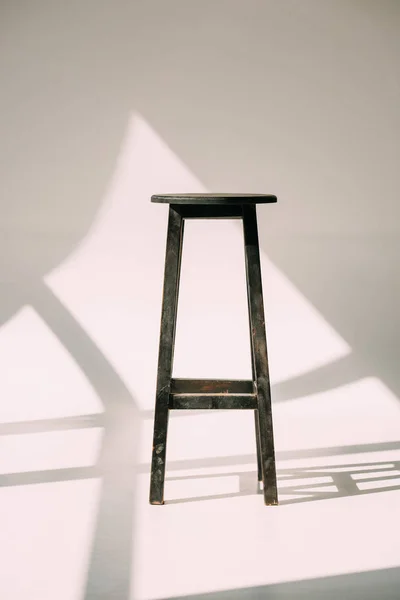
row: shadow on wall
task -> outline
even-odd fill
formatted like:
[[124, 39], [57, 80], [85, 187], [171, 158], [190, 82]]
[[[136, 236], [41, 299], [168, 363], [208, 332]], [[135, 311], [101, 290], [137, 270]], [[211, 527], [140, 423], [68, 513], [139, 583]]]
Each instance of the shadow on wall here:
[[181, 1], [134, 3], [122, 0], [111, 7], [107, 2], [71, 2], [66, 8], [45, 0], [21, 10], [10, 5], [3, 7], [1, 128], [3, 133], [1, 180], [2, 228], [0, 260], [2, 295], [0, 318], [4, 323], [24, 302], [17, 287], [22, 280], [24, 291], [62, 261], [87, 233], [111, 176], [129, 113], [134, 109], [144, 116], [209, 190], [272, 191], [280, 198], [276, 208], [259, 210], [261, 242], [270, 257], [355, 351], [351, 357], [281, 389], [276, 398], [293, 397], [293, 386], [300, 395], [334, 386], [367, 375], [376, 375], [400, 397], [400, 375], [397, 369], [400, 289], [398, 263], [400, 254], [397, 159], [399, 152], [399, 106], [400, 9], [398, 3], [361, 1], [321, 3], [317, 0], [274, 2], [208, 1], [195, 5]]
[[[0, 476], [0, 487], [5, 487], [95, 478], [101, 477], [102, 483], [97, 514], [97, 524], [92, 542], [84, 595], [85, 600], [111, 597], [122, 600], [129, 598], [131, 582], [132, 538], [135, 478], [140, 430], [140, 415], [130, 392], [101, 351], [67, 309], [44, 283], [36, 280], [24, 288], [19, 284], [19, 295], [15, 297], [13, 306], [28, 304], [35, 310], [73, 358], [96, 392], [103, 406], [104, 413], [26, 422], [0, 424], [0, 435], [12, 435], [103, 427], [102, 443], [96, 465], [92, 467], [77, 467], [5, 474]], [[109, 557], [119, 558], [110, 562]]]
[[[68, 8], [52, 2], [39, 2], [36, 6], [8, 4], [1, 6], [1, 36], [0, 71], [1, 85], [0, 114], [2, 137], [0, 168], [1, 193], [0, 278], [0, 325], [5, 323], [26, 305], [31, 306], [69, 352], [96, 392], [104, 408], [104, 414], [12, 424], [13, 433], [39, 432], [94, 427], [105, 427], [97, 466], [39, 472], [10, 474], [1, 477], [1, 486], [21, 485], [102, 477], [96, 527], [91, 550], [84, 597], [126, 599], [130, 592], [132, 553], [132, 528], [134, 504], [134, 477], [139, 428], [137, 410], [130, 392], [95, 343], [45, 283], [43, 277], [60, 265], [85, 237], [101, 204], [114, 169], [133, 99], [131, 89], [123, 91], [124, 103], [114, 101], [112, 74], [115, 54], [107, 68], [107, 54], [100, 40], [106, 38], [107, 16], [103, 25], [93, 17], [101, 3], [72, 3]], [[111, 555], [119, 560], [108, 561]]]
[[[222, 2], [191, 5], [176, 2], [174, 12], [169, 4], [155, 10], [141, 8], [140, 16], [144, 24], [136, 41], [144, 50], [137, 54], [146, 68], [136, 105], [149, 121], [210, 190], [261, 191], [277, 193], [279, 202], [276, 207], [259, 207], [260, 240], [264, 251], [353, 349], [351, 356], [277, 387], [274, 396], [277, 401], [323, 391], [368, 376], [379, 378], [400, 398], [399, 354], [400, 304], [400, 228], [398, 160], [400, 153], [400, 5], [395, 2], [308, 2]], [[145, 46], [150, 30], [152, 43]]]
[[379, 377], [399, 397], [400, 377], [397, 367], [400, 292], [398, 262], [400, 256], [397, 159], [399, 155], [400, 47], [400, 7], [396, 1], [321, 2], [317, 0], [274, 2], [223, 0], [193, 4], [182, 1], [134, 3], [121, 0], [111, 7], [108, 2], [72, 2], [66, 7], [43, 0], [33, 6], [3, 8], [1, 128], [3, 133], [1, 180], [2, 224], [1, 248], [2, 322], [18, 307], [7, 282], [40, 277], [59, 264], [87, 232], [111, 175], [123, 132], [132, 109], [140, 112], [209, 190], [270, 191], [279, 196], [279, 206], [259, 211], [261, 242], [270, 257], [355, 351], [351, 357], [292, 385], [301, 387], [301, 394], [337, 385], [369, 374]]

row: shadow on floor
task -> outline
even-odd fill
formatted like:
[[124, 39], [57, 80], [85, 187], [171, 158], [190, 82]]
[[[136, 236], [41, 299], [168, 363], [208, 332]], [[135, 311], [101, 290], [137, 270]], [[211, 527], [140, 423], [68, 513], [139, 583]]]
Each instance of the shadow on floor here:
[[[1, 424], [0, 434], [6, 435], [96, 427], [102, 427], [104, 431], [102, 446], [97, 464], [93, 466], [24, 473], [13, 473], [0, 476], [0, 487], [93, 478], [102, 478], [102, 486], [94, 538], [91, 550], [84, 600], [110, 599], [128, 600], [132, 583], [131, 567], [132, 563], [135, 497], [135, 472], [149, 472], [149, 465], [137, 465], [137, 453], [141, 422], [154, 416], [152, 411], [139, 411], [128, 389], [101, 351], [64, 305], [44, 283], [35, 285], [24, 291], [24, 296], [72, 356], [97, 393], [104, 406], [104, 413], [32, 422]], [[279, 473], [281, 504], [304, 502], [399, 489], [394, 483], [396, 478], [395, 470], [400, 468], [400, 463], [391, 461], [376, 463], [366, 461], [361, 464], [340, 464], [309, 468], [281, 469]], [[235, 465], [256, 463], [255, 455], [169, 461], [168, 470], [174, 470], [231, 465], [240, 483], [240, 491], [232, 496], [257, 494], [256, 473], [236, 473]], [[312, 458], [385, 451], [400, 449], [400, 442], [381, 443], [294, 451], [277, 452], [278, 461], [304, 458]], [[266, 594], [256, 589], [248, 591], [227, 592], [228, 596], [214, 596], [234, 598], [233, 592], [253, 599], [257, 593]], [[311, 479], [321, 476], [330, 480], [320, 484], [319, 490]], [[170, 501], [170, 503], [206, 500], [210, 497]], [[299, 498], [285, 500], [284, 496], [290, 494]], [[361, 483], [370, 487], [364, 490], [358, 487]], [[337, 486], [335, 491], [328, 490], [329, 485]]]
[[[375, 600], [398, 600], [400, 585], [400, 568], [386, 569], [328, 577], [246, 588], [194, 595], [180, 596], [179, 600], [262, 600], [266, 599], [275, 600]], [[169, 600], [178, 600], [178, 597], [167, 599]]]
[[[287, 469], [277, 469], [278, 484], [279, 504], [281, 506], [313, 501], [334, 499], [396, 490], [400, 490], [400, 461], [389, 461], [354, 463], [356, 464], [338, 464], [314, 467], [299, 467]], [[231, 498], [242, 496], [256, 495], [262, 492], [257, 480], [257, 473], [252, 471], [242, 472], [243, 471], [226, 473], [168, 477], [167, 481], [179, 481], [230, 477], [238, 477], [239, 491], [226, 494], [174, 499], [165, 503], [172, 504]]]
[[104, 408], [104, 413], [65, 418], [6, 424], [0, 425], [0, 434], [6, 435], [96, 427], [103, 428], [102, 443], [96, 466], [59, 469], [37, 472], [13, 473], [0, 476], [0, 487], [96, 478], [102, 479], [95, 532], [91, 550], [84, 599], [128, 600], [130, 594], [133, 542], [132, 537], [135, 502], [135, 473], [140, 427], [140, 415], [134, 400], [128, 389], [101, 351], [68, 310], [44, 283], [35, 283], [24, 289], [23, 298], [39, 315], [68, 351], [95, 390]]

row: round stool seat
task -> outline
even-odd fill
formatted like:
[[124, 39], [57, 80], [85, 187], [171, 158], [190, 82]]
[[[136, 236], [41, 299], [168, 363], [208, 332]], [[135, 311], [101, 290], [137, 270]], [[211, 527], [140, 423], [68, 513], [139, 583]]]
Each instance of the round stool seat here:
[[194, 194], [160, 194], [152, 195], [151, 200], [153, 202], [159, 203], [180, 204], [209, 204], [228, 205], [259, 204], [272, 203], [277, 202], [277, 198], [275, 195], [265, 194], [249, 194], [219, 193], [196, 193]]

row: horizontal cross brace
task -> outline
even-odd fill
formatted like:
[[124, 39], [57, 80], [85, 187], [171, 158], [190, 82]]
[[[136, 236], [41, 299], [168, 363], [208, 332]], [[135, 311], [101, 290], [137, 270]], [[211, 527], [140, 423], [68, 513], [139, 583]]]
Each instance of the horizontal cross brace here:
[[182, 410], [193, 410], [216, 409], [224, 410], [233, 409], [256, 409], [258, 408], [256, 395], [252, 394], [170, 394], [169, 409]]
[[177, 205], [170, 205], [175, 211], [179, 213], [182, 218], [187, 219], [199, 219], [242, 218], [243, 214], [243, 210], [241, 205], [232, 206], [222, 205], [185, 205], [181, 204]]
[[174, 394], [229, 394], [254, 394], [254, 386], [252, 381], [242, 380], [221, 380], [199, 379], [171, 379], [171, 393]]

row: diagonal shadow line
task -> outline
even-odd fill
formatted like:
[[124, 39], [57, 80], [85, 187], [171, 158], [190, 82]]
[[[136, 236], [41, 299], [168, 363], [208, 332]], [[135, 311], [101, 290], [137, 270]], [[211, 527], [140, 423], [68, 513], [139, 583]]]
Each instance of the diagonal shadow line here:
[[[399, 474], [390, 475], [388, 470], [383, 477], [368, 477], [369, 473], [374, 472], [380, 468], [388, 469], [387, 461], [386, 462], [368, 463], [368, 469], [364, 469], [365, 463], [359, 463], [322, 466], [318, 467], [306, 467], [278, 470], [278, 483], [284, 481], [290, 482], [291, 479], [313, 479], [317, 477], [330, 477], [333, 481], [326, 482], [297, 484], [279, 489], [280, 499], [280, 506], [318, 500], [325, 500], [391, 491], [400, 489], [400, 485], [390, 486], [360, 490], [355, 485], [348, 488], [348, 479], [349, 471], [355, 471], [359, 475], [364, 476], [358, 481], [363, 483], [398, 480]], [[90, 466], [17, 473], [12, 473], [0, 476], [0, 487], [9, 487], [13, 486], [71, 481], [102, 477], [105, 473], [97, 466]], [[166, 504], [176, 504], [196, 502], [208, 500], [218, 500], [262, 493], [260, 488], [248, 489], [241, 489], [237, 492], [208, 495], [201, 497], [182, 498], [169, 500]], [[253, 475], [256, 482], [256, 472], [240, 471], [232, 473], [216, 473], [168, 477], [167, 481], [175, 481], [205, 479], [237, 476], [239, 479]], [[338, 491], [325, 491], [323, 487], [337, 485]], [[284, 496], [289, 494], [305, 497], [285, 500]], [[346, 467], [348, 472], [335, 472], [331, 470]], [[397, 470], [398, 462], [394, 461], [390, 467], [391, 470]], [[126, 471], [124, 475], [129, 478], [133, 474]], [[315, 490], [316, 486], [323, 489]], [[288, 473], [290, 477], [285, 478]]]
[[[77, 479], [84, 479], [101, 477], [105, 474], [100, 462], [95, 465], [37, 471], [20, 472], [0, 475], [0, 487], [56, 482]], [[400, 442], [389, 442], [387, 443], [359, 445], [283, 452], [278, 453], [279, 461], [306, 458], [315, 458], [332, 456], [395, 450], [400, 449]], [[238, 455], [186, 460], [168, 461], [168, 472], [201, 468], [212, 468], [222, 466], [230, 466], [247, 465], [255, 462], [255, 455]], [[325, 475], [324, 467], [317, 466], [313, 467], [299, 467], [295, 469], [278, 469], [281, 481], [289, 481], [294, 477], [299, 477], [294, 472], [301, 473], [302, 478], [313, 477]], [[348, 467], [363, 473], [367, 473], [379, 467], [383, 468], [394, 462], [388, 460], [377, 463], [370, 470], [363, 469], [363, 463], [357, 463], [347, 464]], [[133, 465], [134, 472], [138, 474], [149, 474], [150, 464]], [[203, 477], [209, 478], [221, 477], [221, 474], [197, 474], [184, 477], [196, 479]], [[241, 471], [236, 473], [229, 472], [222, 474], [227, 476], [249, 473]], [[183, 479], [183, 476], [168, 476], [167, 480]], [[337, 465], [330, 465], [330, 469], [337, 468]]]
[[300, 580], [243, 588], [169, 597], [161, 600], [263, 600], [267, 599], [274, 600], [338, 600], [342, 599], [367, 600], [398, 600], [400, 585], [400, 567], [395, 567], [386, 569]]
[[[279, 403], [330, 390], [348, 384], [369, 375], [367, 368], [359, 364], [353, 355], [348, 355], [333, 362], [315, 369], [272, 386], [273, 403]], [[106, 419], [103, 413], [80, 415], [50, 419], [5, 423], [0, 424], [0, 435], [15, 435], [29, 433], [37, 433], [49, 431], [87, 428], [94, 427], [103, 427]], [[99, 390], [103, 389], [104, 376], [110, 386], [111, 379], [113, 388], [118, 390], [119, 396], [130, 402], [134, 402], [130, 392], [97, 347], [91, 342], [92, 346], [96, 347], [96, 352], [101, 354], [101, 368], [103, 368], [103, 374], [89, 370], [86, 374], [93, 387], [106, 405], [108, 399], [105, 393], [103, 398]], [[181, 418], [206, 414], [210, 414], [210, 410], [199, 410], [193, 411], [171, 411], [170, 418]], [[152, 420], [154, 416], [154, 410], [140, 410], [140, 420]], [[84, 359], [83, 355], [71, 354], [79, 365], [79, 360]], [[107, 367], [104, 375], [104, 366], [106, 362]], [[65, 339], [66, 347], [69, 339]], [[96, 378], [90, 379], [89, 375]], [[230, 412], [221, 410], [218, 412]], [[69, 314], [70, 319], [74, 318]], [[46, 316], [42, 314], [42, 319]]]
[[[333, 499], [392, 491], [400, 489], [399, 478], [399, 461], [392, 461], [389, 465], [385, 462], [330, 465], [310, 468], [304, 467], [290, 469], [278, 470], [279, 505], [281, 506], [313, 501]], [[260, 485], [251, 485], [257, 481], [256, 472], [240, 471], [236, 472], [191, 475], [168, 477], [166, 481], [180, 481], [229, 477], [237, 477], [239, 481], [239, 491], [184, 498], [169, 499], [166, 504], [174, 504], [189, 503], [256, 495], [261, 493]], [[364, 489], [357, 486], [366, 483], [376, 484]], [[291, 485], [281, 486], [282, 482], [290, 484], [290, 480], [297, 481]], [[324, 481], [315, 481], [316, 477], [327, 479]], [[285, 498], [285, 496], [297, 496], [294, 498]], [[378, 469], [379, 477], [375, 477]], [[334, 486], [334, 490], [324, 488], [332, 488]], [[289, 474], [290, 478], [284, 477]], [[358, 476], [355, 480], [354, 474]]]
[[[228, 472], [230, 473], [206, 474], [202, 474], [177, 477], [168, 477], [166, 481], [181, 481], [205, 479], [220, 479], [226, 477], [239, 477], [245, 475], [249, 475], [249, 472]], [[297, 474], [292, 472], [291, 477], [284, 479], [280, 478], [278, 473], [278, 483], [284, 481], [290, 482], [291, 479], [314, 479], [317, 477], [332, 477], [332, 472], [321, 470], [316, 473], [307, 474], [300, 470]], [[332, 481], [327, 481], [316, 484], [305, 483], [291, 486], [286, 486], [279, 491], [282, 493], [288, 493], [289, 489], [291, 494], [293, 489], [301, 490], [311, 486], [316, 487], [326, 487], [332, 485]], [[392, 475], [386, 475], [382, 479], [390, 481], [393, 480], [400, 479], [400, 474], [394, 474]], [[363, 482], [372, 482], [378, 481], [382, 480], [374, 476], [360, 480]], [[340, 478], [341, 473], [336, 473], [336, 479]], [[370, 468], [370, 472], [374, 472], [374, 468]], [[362, 471], [363, 474], [368, 472]]]
[[[63, 345], [85, 375], [101, 400], [105, 409], [104, 417], [104, 433], [97, 468], [102, 474], [102, 483], [94, 538], [91, 551], [84, 598], [88, 600], [101, 599], [128, 600], [130, 595], [131, 581], [132, 548], [134, 501], [134, 476], [137, 454], [140, 422], [138, 409], [130, 392], [111, 364], [83, 328], [45, 283], [35, 283], [26, 288], [24, 296]], [[119, 558], [109, 562], [109, 556], [115, 556]]]
[[301, 490], [285, 488], [285, 493], [298, 494], [305, 495], [301, 498], [281, 499], [279, 503], [281, 506], [297, 504], [307, 502], [336, 499], [350, 497], [384, 493], [387, 492], [391, 492], [400, 490], [400, 485], [390, 486], [376, 488], [365, 490], [359, 490], [356, 492], [349, 491], [335, 492], [322, 492]]
[[[19, 421], [0, 423], [0, 436], [15, 435], [20, 435], [34, 433], [42, 433], [56, 431], [94, 428], [99, 427], [104, 427], [107, 419], [105, 413], [93, 413], [62, 417], [58, 417], [51, 419], [41, 419], [26, 421]], [[170, 416], [171, 419], [204, 414], [210, 414], [211, 410], [195, 410], [191, 411], [185, 410], [174, 410]], [[137, 417], [140, 421], [151, 420], [154, 418], [154, 410], [137, 410]], [[232, 412], [228, 410], [219, 410], [219, 412]]]
[[244, 492], [235, 492], [216, 494], [204, 496], [195, 497], [181, 498], [166, 500], [165, 503], [166, 506], [172, 505], [183, 504], [190, 504], [205, 501], [225, 500], [230, 499], [238, 498], [238, 497], [254, 495], [257, 493], [262, 494], [262, 491], [255, 492], [248, 491]]
[[[105, 406], [105, 413], [95, 417], [91, 415], [62, 419], [20, 424], [4, 424], [3, 431], [8, 428], [10, 432], [32, 427], [31, 431], [42, 431], [53, 426], [58, 429], [104, 426], [105, 430], [102, 449], [97, 466], [92, 468], [61, 469], [49, 472], [7, 475], [9, 485], [19, 485], [26, 478], [32, 482], [76, 479], [103, 476], [103, 484], [99, 505], [97, 525], [88, 572], [85, 600], [107, 598], [111, 596], [117, 600], [128, 600], [130, 592], [131, 580], [133, 504], [134, 486], [133, 478], [136, 449], [130, 454], [125, 450], [132, 444], [137, 447], [140, 417], [152, 418], [153, 411], [139, 412], [128, 389], [103, 354], [76, 320], [45, 284], [37, 284], [26, 289], [33, 307], [69, 352], [86, 376]], [[168, 466], [175, 468], [193, 468], [210, 465], [209, 459], [198, 459], [193, 466], [193, 461], [176, 461]], [[223, 457], [217, 460], [218, 464], [244, 464], [255, 459], [254, 455], [238, 457]], [[317, 450], [318, 457], [355, 451], [353, 446], [340, 449], [334, 448]], [[298, 451], [277, 454], [278, 461], [299, 458]], [[358, 452], [372, 452], [371, 445], [356, 447]], [[110, 564], [108, 557], [117, 554], [123, 558]], [[315, 450], [304, 451], [307, 456], [315, 455]], [[398, 445], [391, 443], [386, 449], [397, 449]], [[120, 515], [119, 526], [115, 519], [116, 514]], [[120, 469], [115, 469], [115, 460], [120, 464]], [[122, 471], [126, 477], [121, 477]]]
[[359, 362], [353, 353], [350, 354], [302, 374], [291, 378], [276, 384], [272, 388], [273, 403], [277, 403], [292, 400], [319, 393], [326, 392], [347, 385], [371, 375], [369, 369], [364, 365]]
[[[276, 452], [276, 457], [277, 461], [291, 460], [309, 458], [322, 458], [332, 456], [390, 451], [395, 450], [400, 450], [400, 442], [394, 441], [390, 442], [350, 445], [335, 447], [327, 447], [296, 450], [280, 451]], [[167, 471], [225, 466], [231, 466], [255, 463], [256, 458], [255, 454], [249, 454], [247, 455], [240, 455], [213, 457], [167, 461]], [[138, 464], [137, 473], [148, 473], [150, 468], [150, 463]]]
[[[398, 461], [389, 460], [370, 463], [347, 463], [344, 465], [329, 465], [330, 472], [335, 473], [340, 473], [344, 468], [351, 469], [361, 474], [394, 468], [392, 464]], [[323, 470], [329, 467], [317, 466], [307, 466], [305, 467], [297, 467], [294, 469], [279, 469], [281, 476], [281, 480], [297, 476], [296, 473], [301, 472], [303, 477], [315, 477], [326, 472]], [[335, 469], [341, 469], [336, 472]]]
[[59, 431], [85, 429], [104, 427], [106, 419], [104, 413], [87, 414], [68, 417], [62, 417], [50, 419], [44, 419], [28, 421], [24, 421], [5, 423], [0, 424], [0, 436], [28, 434], [33, 433], [41, 433]]
[[118, 406], [131, 406], [138, 410], [129, 390], [106, 357], [79, 323], [49, 287], [44, 283], [33, 283], [26, 291], [25, 295], [34, 309], [60, 341], [85, 375], [100, 398], [107, 412], [114, 413]]
[[68, 468], [44, 470], [28, 472], [19, 472], [0, 475], [0, 487], [9, 487], [51, 483], [78, 480], [85, 480], [93, 478], [101, 477], [103, 473], [99, 466], [90, 466], [68, 467]]
[[[361, 490], [356, 493], [346, 492], [341, 492], [333, 491], [331, 492], [299, 490], [296, 488], [290, 489], [286, 488], [284, 493], [304, 496], [300, 498], [283, 499], [279, 498], [279, 504], [276, 508], [283, 506], [315, 501], [330, 500], [349, 497], [350, 496], [358, 496], [374, 494], [400, 490], [400, 485], [395, 486], [388, 486], [380, 488], [376, 488], [371, 490]], [[182, 498], [167, 500], [165, 504], [170, 505], [191, 503], [215, 500], [223, 500], [255, 495], [262, 494], [262, 490], [250, 491], [252, 490], [246, 490], [241, 492], [224, 493], [197, 497]], [[278, 494], [283, 494], [280, 490]]]
[[[101, 477], [105, 474], [100, 464], [84, 466], [37, 471], [19, 472], [0, 475], [0, 487], [4, 487], [42, 483], [51, 483], [70, 480]], [[376, 471], [376, 469], [391, 468], [394, 461], [388, 460], [373, 464], [369, 469], [364, 469], [364, 463], [354, 463], [343, 465], [337, 465], [306, 467], [297, 467], [293, 469], [278, 469], [279, 481], [289, 481], [294, 478], [301, 476], [301, 478], [314, 478], [318, 476], [332, 475], [332, 469], [345, 466], [361, 474]], [[400, 449], [400, 443], [394, 442], [390, 443], [349, 446], [311, 450], [291, 451], [287, 453], [287, 461], [296, 458], [314, 458], [353, 453], [385, 451]], [[256, 455], [233, 456], [177, 461], [170, 461], [168, 471], [176, 471], [210, 467], [247, 465], [255, 462]], [[246, 475], [249, 471], [239, 471], [214, 474], [197, 474], [186, 476], [167, 476], [168, 481], [186, 479], [215, 478], [223, 476]], [[136, 474], [149, 474], [150, 464], [133, 467]], [[281, 456], [280, 461], [285, 460], [285, 456]], [[323, 470], [329, 468], [329, 473]]]

